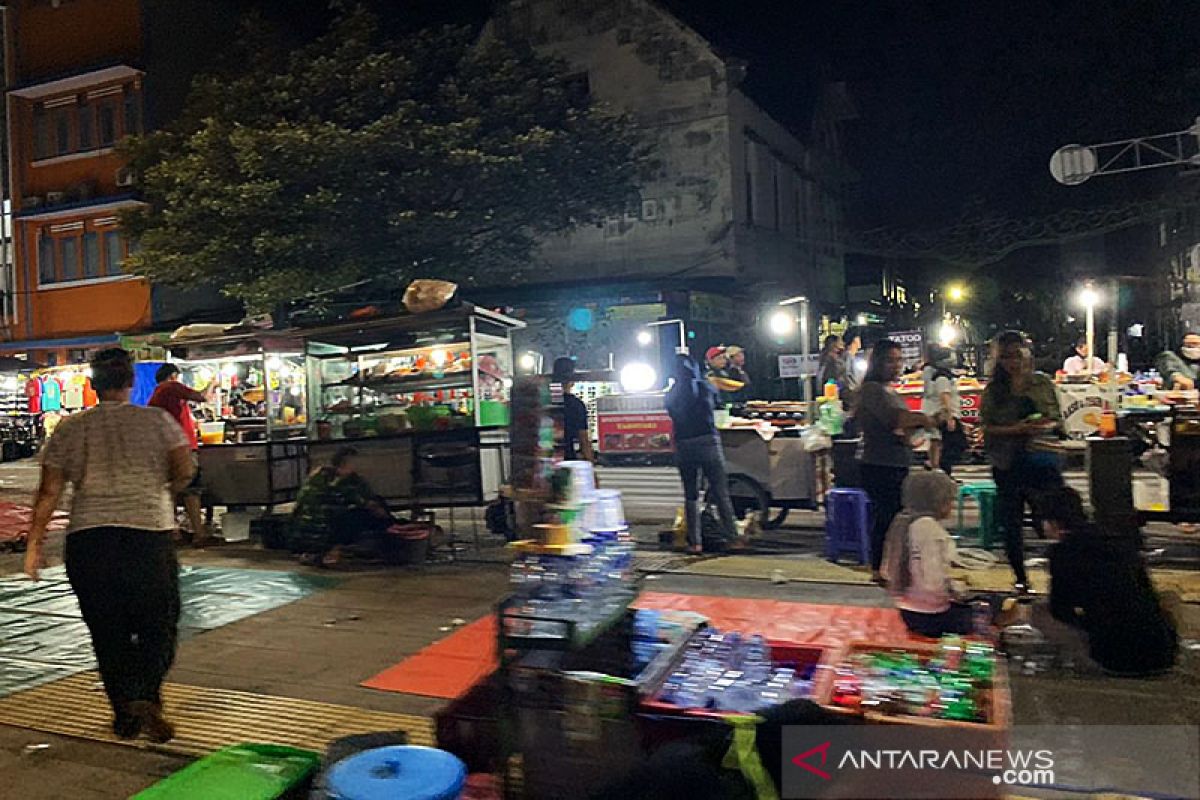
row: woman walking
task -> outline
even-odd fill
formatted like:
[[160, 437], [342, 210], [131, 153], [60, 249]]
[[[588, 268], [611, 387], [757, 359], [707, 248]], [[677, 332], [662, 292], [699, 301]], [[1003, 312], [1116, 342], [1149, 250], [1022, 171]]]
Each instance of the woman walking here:
[[74, 486], [65, 549], [67, 574], [88, 627], [103, 683], [114, 713], [113, 732], [123, 739], [145, 734], [151, 741], [164, 742], [174, 737], [173, 727], [162, 715], [160, 686], [174, 659], [180, 605], [177, 562], [171, 535], [175, 525], [174, 496], [188, 485], [194, 470], [188, 441], [179, 425], [162, 409], [132, 406], [128, 401], [133, 382], [133, 364], [126, 350], [110, 349], [98, 353], [91, 363], [93, 385], [101, 401], [97, 407], [63, 419], [43, 451], [41, 476], [25, 561], [25, 572], [36, 581], [42, 568], [45, 530], [67, 483]]
[[1022, 592], [1028, 591], [1028, 580], [1024, 563], [1023, 524], [1025, 504], [1033, 505], [1035, 493], [1061, 487], [1063, 483], [1057, 457], [1049, 452], [1036, 450], [1035, 443], [1054, 435], [1061, 427], [1062, 418], [1054, 384], [1047, 375], [1033, 371], [1032, 358], [1022, 334], [1009, 330], [996, 339], [997, 353], [994, 373], [982, 398], [981, 416], [986, 448], [997, 487], [997, 516], [1005, 544], [1006, 554], [1015, 577], [1014, 588]]
[[700, 498], [700, 478], [703, 474], [716, 501], [726, 543], [732, 543], [736, 536], [736, 522], [729, 491], [723, 448], [715, 424], [713, 412], [719, 401], [717, 391], [701, 374], [699, 365], [686, 355], [679, 355], [675, 364], [674, 383], [666, 395], [665, 404], [673, 424], [676, 458], [685, 493], [685, 514], [689, 553], [700, 553], [703, 549]]
[[872, 503], [871, 558], [872, 577], [877, 582], [882, 582], [880, 570], [886, 534], [902, 504], [902, 487], [909, 472], [911, 457], [909, 438], [911, 431], [932, 426], [930, 418], [923, 414], [910, 411], [891, 385], [901, 374], [903, 363], [900, 344], [885, 338], [875, 345], [856, 403], [856, 416], [863, 438], [861, 473], [863, 486]]

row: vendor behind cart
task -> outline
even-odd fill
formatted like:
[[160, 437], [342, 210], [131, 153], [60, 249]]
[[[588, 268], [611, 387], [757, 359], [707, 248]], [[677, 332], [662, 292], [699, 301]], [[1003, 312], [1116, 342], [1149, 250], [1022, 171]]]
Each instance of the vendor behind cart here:
[[1156, 361], [1156, 367], [1163, 377], [1165, 389], [1188, 391], [1195, 390], [1200, 379], [1200, 332], [1187, 332], [1182, 340], [1181, 345], [1177, 351], [1167, 351], [1159, 355]]
[[204, 524], [201, 503], [202, 496], [201, 479], [197, 452], [199, 445], [196, 426], [190, 403], [206, 403], [211, 399], [212, 387], [203, 393], [189, 387], [180, 380], [181, 373], [177, 365], [166, 363], [158, 369], [155, 376], [157, 385], [147, 405], [167, 411], [180, 426], [187, 437], [195, 470], [191, 481], [182, 494], [182, 501], [191, 526], [192, 542], [195, 546], [202, 547], [217, 541], [207, 530]]
[[1086, 337], [1082, 337], [1076, 341], [1073, 355], [1064, 360], [1063, 371], [1070, 375], [1081, 375], [1085, 374], [1096, 375], [1102, 375], [1108, 371], [1108, 365], [1097, 357], [1090, 355], [1090, 349]]
[[580, 459], [595, 463], [596, 458], [590, 435], [587, 407], [581, 399], [572, 393], [577, 378], [574, 358], [565, 356], [555, 359], [552, 374], [552, 382], [561, 385], [563, 394], [562, 427], [561, 440], [557, 443], [561, 448], [563, 460], [571, 461]]

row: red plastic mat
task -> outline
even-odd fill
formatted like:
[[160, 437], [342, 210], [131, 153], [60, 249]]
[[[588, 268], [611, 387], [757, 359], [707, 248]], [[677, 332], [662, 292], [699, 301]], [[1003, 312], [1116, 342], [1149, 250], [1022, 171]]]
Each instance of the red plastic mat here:
[[[33, 511], [31, 507], [8, 502], [0, 502], [0, 543], [22, 541], [27, 537], [32, 521]], [[68, 517], [64, 512], [56, 511], [48, 527], [52, 531], [65, 529]]]
[[[636, 607], [693, 611], [708, 617], [713, 625], [722, 629], [761, 634], [770, 639], [798, 643], [817, 643], [830, 648], [858, 640], [885, 642], [920, 641], [911, 637], [895, 609], [852, 606], [808, 604], [770, 600], [652, 592], [645, 592], [637, 600]], [[427, 647], [396, 665], [361, 683], [363, 687], [446, 699], [459, 698], [496, 669], [496, 626], [494, 616], [486, 616]]]

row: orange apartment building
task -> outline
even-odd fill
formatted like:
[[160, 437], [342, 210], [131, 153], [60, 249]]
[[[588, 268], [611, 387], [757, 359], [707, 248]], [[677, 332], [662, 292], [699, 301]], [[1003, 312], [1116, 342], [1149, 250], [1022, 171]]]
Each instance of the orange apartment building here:
[[[155, 291], [145, 279], [126, 273], [121, 264], [135, 243], [128, 240], [119, 226], [120, 211], [138, 205], [130, 175], [115, 148], [124, 136], [140, 133], [155, 120], [148, 120], [148, 71], [161, 61], [165, 88], [180, 96], [205, 53], [165, 40], [151, 48], [147, 33], [158, 30], [187, 34], [188, 6], [210, 7], [221, 19], [229, 15], [220, 2], [168, 2], [148, 0], [17, 0], [3, 4], [7, 89], [8, 157], [12, 206], [13, 272], [3, 284], [11, 289], [0, 331], [0, 354], [24, 354], [32, 361], [52, 364], [82, 361], [88, 351], [119, 342], [119, 335], [150, 329], [164, 315], [156, 314]], [[170, 304], [173, 321], [185, 320], [188, 307], [176, 291]], [[196, 311], [212, 300], [212, 293], [192, 300]]]

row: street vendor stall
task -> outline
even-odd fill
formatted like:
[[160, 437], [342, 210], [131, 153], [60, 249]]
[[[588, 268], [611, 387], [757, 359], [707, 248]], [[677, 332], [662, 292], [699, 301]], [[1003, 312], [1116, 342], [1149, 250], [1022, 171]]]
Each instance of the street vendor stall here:
[[41, 425], [40, 402], [35, 404], [28, 391], [32, 385], [34, 365], [22, 360], [8, 357], [0, 357], [0, 461], [8, 461], [30, 456], [37, 451], [41, 440]]
[[248, 331], [191, 336], [185, 328], [170, 342], [170, 356], [181, 371], [181, 379], [194, 389], [206, 394], [210, 399], [196, 410], [200, 436], [199, 465], [205, 501], [226, 507], [269, 506], [293, 501], [307, 473], [305, 400], [306, 384], [301, 342], [286, 332]]
[[747, 512], [759, 513], [763, 529], [779, 528], [792, 508], [814, 508], [816, 499], [816, 471], [813, 452], [806, 448], [802, 436], [812, 427], [804, 423], [806, 416], [804, 403], [784, 401], [751, 401], [729, 413], [719, 415], [718, 426], [724, 450], [731, 495], [737, 517], [744, 518]]
[[[983, 437], [980, 422], [980, 413], [985, 384], [976, 378], [963, 376], [958, 379], [958, 388], [961, 404], [961, 422], [970, 447], [968, 452], [979, 458], [983, 451]], [[897, 389], [909, 409], [918, 412], [922, 410], [924, 388], [919, 373], [907, 378]]]
[[524, 324], [469, 303], [428, 313], [398, 315], [301, 330], [309, 379], [310, 461], [313, 465], [328, 462], [339, 448], [351, 444], [358, 450], [359, 471], [377, 493], [397, 508], [480, 505], [495, 496], [507, 476], [509, 403], [514, 368], [510, 332]]

